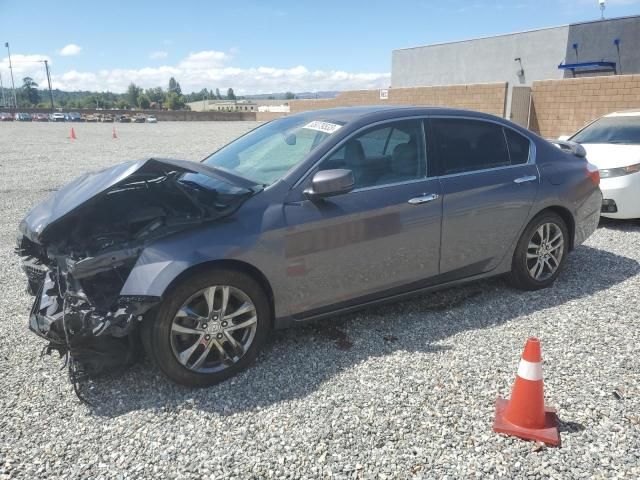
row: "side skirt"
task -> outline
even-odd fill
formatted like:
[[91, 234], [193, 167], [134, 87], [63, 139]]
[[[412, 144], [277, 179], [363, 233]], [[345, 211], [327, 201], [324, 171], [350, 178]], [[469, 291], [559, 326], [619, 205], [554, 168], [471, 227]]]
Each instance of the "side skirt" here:
[[296, 315], [276, 318], [274, 324], [275, 329], [283, 329], [313, 321], [326, 319], [335, 316], [347, 314], [373, 306], [391, 303], [401, 300], [413, 298], [427, 293], [465, 284], [479, 280], [498, 276], [508, 272], [509, 268], [505, 265], [501, 265], [492, 271], [446, 281], [443, 277], [451, 277], [451, 273], [434, 277], [426, 286], [410, 289], [405, 288], [403, 292], [394, 293], [397, 289], [382, 292], [346, 302], [301, 313]]

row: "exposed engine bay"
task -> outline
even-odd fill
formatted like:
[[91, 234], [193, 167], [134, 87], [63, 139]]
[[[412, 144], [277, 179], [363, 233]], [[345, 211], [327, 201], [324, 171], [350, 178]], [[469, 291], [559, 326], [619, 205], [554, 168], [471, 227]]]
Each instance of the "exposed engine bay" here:
[[96, 375], [132, 361], [135, 357], [133, 338], [136, 327], [162, 298], [156, 297], [136, 297], [119, 295], [123, 286], [145, 246], [158, 239], [223, 217], [233, 212], [256, 190], [234, 182], [200, 164], [185, 161], [149, 159], [120, 165], [94, 174], [85, 175], [65, 186], [31, 211], [21, 223], [16, 252], [22, 257], [22, 265], [28, 279], [28, 291], [36, 297], [30, 314], [29, 328], [50, 342], [45, 352], [57, 351], [85, 374]]

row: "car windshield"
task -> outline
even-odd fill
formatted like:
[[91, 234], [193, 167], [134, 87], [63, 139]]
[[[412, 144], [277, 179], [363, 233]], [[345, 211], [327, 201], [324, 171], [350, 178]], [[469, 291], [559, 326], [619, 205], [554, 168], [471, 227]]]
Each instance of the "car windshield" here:
[[204, 160], [207, 165], [225, 170], [260, 184], [269, 185], [279, 179], [294, 166], [298, 164], [330, 135], [342, 126], [336, 123], [323, 121], [312, 121], [308, 116], [283, 118], [264, 125], [252, 131], [219, 150]]
[[573, 136], [570, 140], [580, 143], [600, 143], [623, 144], [631, 144], [636, 145], [640, 144], [640, 116], [619, 116], [615, 117], [604, 117], [594, 122]]

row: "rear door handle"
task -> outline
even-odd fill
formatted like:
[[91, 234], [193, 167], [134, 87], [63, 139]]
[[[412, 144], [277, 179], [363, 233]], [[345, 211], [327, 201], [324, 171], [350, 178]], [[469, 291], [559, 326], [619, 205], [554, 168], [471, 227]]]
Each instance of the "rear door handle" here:
[[533, 175], [529, 175], [531, 176], [525, 176], [517, 178], [514, 181], [514, 183], [519, 184], [531, 182], [533, 182], [537, 180], [537, 176]]
[[440, 197], [439, 196], [438, 194], [425, 194], [425, 195], [408, 200], [408, 203], [412, 205], [418, 205], [430, 202], [435, 200]]

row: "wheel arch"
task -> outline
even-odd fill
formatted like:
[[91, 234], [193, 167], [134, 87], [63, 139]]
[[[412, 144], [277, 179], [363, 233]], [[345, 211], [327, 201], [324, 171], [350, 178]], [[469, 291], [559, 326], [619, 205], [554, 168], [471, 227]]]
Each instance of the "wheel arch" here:
[[232, 259], [220, 259], [202, 262], [194, 265], [184, 270], [173, 279], [167, 286], [162, 294], [163, 297], [178, 285], [190, 277], [197, 274], [215, 269], [232, 270], [244, 273], [257, 281], [267, 296], [271, 313], [271, 321], [273, 326], [275, 314], [274, 294], [270, 283], [264, 274], [255, 266], [243, 261]]
[[569, 232], [569, 250], [574, 250], [575, 234], [575, 230], [576, 226], [574, 217], [570, 210], [565, 207], [557, 205], [551, 205], [553, 206], [548, 206], [542, 209], [535, 214], [532, 219], [543, 213], [547, 212], [551, 212], [555, 213], [561, 217], [565, 223]]

